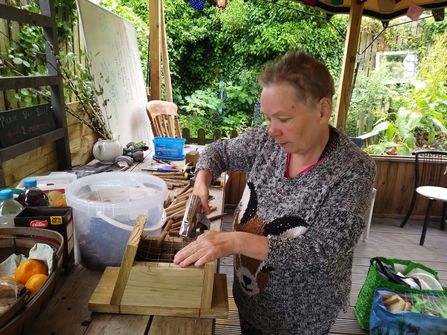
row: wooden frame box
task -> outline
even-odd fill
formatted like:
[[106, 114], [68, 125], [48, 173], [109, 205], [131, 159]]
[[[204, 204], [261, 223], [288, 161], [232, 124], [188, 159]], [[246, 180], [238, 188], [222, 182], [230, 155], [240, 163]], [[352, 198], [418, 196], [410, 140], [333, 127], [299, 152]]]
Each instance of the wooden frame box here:
[[143, 215], [138, 217], [125, 250], [121, 267], [107, 267], [88, 304], [88, 309], [93, 312], [132, 314], [211, 318], [228, 318], [228, 294], [225, 274], [215, 274], [216, 266], [215, 262], [210, 262], [201, 267], [188, 266], [183, 268], [172, 263], [172, 258], [175, 252], [185, 246], [188, 242], [181, 238], [173, 237], [167, 237], [159, 249], [157, 247], [158, 237], [148, 236], [142, 236], [141, 233], [146, 220]]

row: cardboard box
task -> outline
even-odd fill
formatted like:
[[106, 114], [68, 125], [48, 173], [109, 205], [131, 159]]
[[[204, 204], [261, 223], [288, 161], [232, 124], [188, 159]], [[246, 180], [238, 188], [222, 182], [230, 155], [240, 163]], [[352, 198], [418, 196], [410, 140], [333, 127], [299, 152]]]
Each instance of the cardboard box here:
[[73, 211], [71, 207], [49, 207], [44, 206], [40, 207], [27, 207], [14, 218], [15, 226], [18, 227], [32, 227], [38, 229], [48, 229], [59, 232], [64, 238], [63, 262], [61, 272], [62, 275], [66, 275], [70, 272], [74, 265], [74, 244]]
[[66, 199], [65, 190], [71, 182], [75, 181], [77, 178], [76, 174], [72, 173], [67, 173], [65, 174], [52, 174], [44, 176], [35, 176], [24, 178], [17, 186], [18, 189], [24, 189], [24, 180], [30, 178], [35, 178], [37, 181], [37, 187], [44, 191], [48, 197], [51, 207], [67, 207]]

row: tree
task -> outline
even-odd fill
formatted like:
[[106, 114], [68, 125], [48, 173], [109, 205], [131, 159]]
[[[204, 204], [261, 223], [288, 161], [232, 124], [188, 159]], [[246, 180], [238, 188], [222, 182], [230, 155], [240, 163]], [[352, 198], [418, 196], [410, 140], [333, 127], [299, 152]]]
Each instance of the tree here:
[[[344, 47], [344, 39], [347, 23], [347, 16], [332, 17], [331, 22], [325, 18], [321, 12], [310, 7], [288, 1], [282, 1], [275, 4], [259, 0], [247, 2], [240, 0], [232, 0], [224, 10], [217, 10], [214, 3], [207, 2], [204, 11], [198, 11], [190, 7], [189, 3], [182, 0], [166, 0], [165, 5], [166, 27], [174, 96], [174, 100], [181, 108], [183, 118], [190, 126], [198, 124], [210, 132], [217, 127], [224, 131], [232, 129], [240, 130], [252, 125], [253, 119], [260, 93], [257, 88], [256, 77], [263, 66], [291, 49], [301, 48], [310, 53], [327, 65], [337, 78], [340, 71]], [[218, 98], [219, 91], [223, 93], [225, 98], [222, 102]]]
[[[166, 26], [171, 69], [177, 82], [172, 81], [177, 93], [176, 98], [181, 101], [182, 97], [191, 93], [196, 89], [202, 89], [210, 86], [222, 75], [225, 81], [238, 81], [241, 70], [258, 71], [267, 62], [275, 59], [290, 49], [303, 48], [328, 65], [332, 72], [338, 77], [342, 61], [347, 17], [341, 16], [332, 18], [333, 24], [339, 27], [341, 35], [329, 21], [324, 18], [321, 12], [310, 7], [288, 1], [280, 1], [276, 4], [260, 0], [245, 2], [241, 0], [232, 0], [224, 10], [217, 10], [214, 3], [208, 2], [203, 12], [192, 9], [187, 1], [179, 0], [166, 0], [165, 5]], [[302, 12], [307, 10], [311, 15]]]

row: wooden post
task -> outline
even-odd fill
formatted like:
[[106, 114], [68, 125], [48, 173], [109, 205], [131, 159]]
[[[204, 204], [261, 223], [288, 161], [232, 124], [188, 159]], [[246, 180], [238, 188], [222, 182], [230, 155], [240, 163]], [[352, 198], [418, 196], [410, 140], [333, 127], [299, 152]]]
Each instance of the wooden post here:
[[[169, 61], [166, 36], [165, 20], [164, 11], [164, 2], [165, 1], [161, 0], [160, 12], [161, 32], [162, 57], [163, 68], [164, 72], [164, 77], [166, 96], [166, 101], [173, 102], [172, 89], [170, 72]], [[180, 131], [178, 134], [180, 135]]]
[[150, 37], [150, 90], [151, 100], [161, 100], [161, 92], [160, 69], [161, 65], [160, 56], [160, 0], [149, 0], [149, 15]]
[[128, 241], [125, 249], [123, 258], [115, 286], [113, 290], [110, 302], [111, 305], [120, 305], [127, 283], [135, 258], [140, 240], [146, 222], [147, 216], [140, 214], [137, 218], [135, 224]]
[[347, 114], [349, 106], [351, 94], [354, 70], [356, 63], [357, 52], [360, 30], [364, 3], [358, 4], [358, 1], [352, 1], [351, 4], [349, 18], [349, 23], [345, 45], [345, 54], [341, 73], [337, 106], [335, 120], [335, 124], [336, 128], [344, 132], [346, 128]]

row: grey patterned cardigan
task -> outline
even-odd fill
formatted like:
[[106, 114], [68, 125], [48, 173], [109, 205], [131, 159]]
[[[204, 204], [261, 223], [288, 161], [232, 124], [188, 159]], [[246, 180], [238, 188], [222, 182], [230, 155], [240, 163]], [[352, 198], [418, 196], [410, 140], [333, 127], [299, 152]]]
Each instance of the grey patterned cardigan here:
[[332, 326], [341, 310], [348, 308], [351, 285], [351, 273], [354, 249], [365, 226], [375, 174], [375, 162], [351, 142], [349, 138], [337, 131], [339, 135], [334, 147], [324, 160], [303, 174], [289, 178], [285, 178], [286, 154], [268, 134], [266, 126], [254, 128], [234, 139], [215, 141], [204, 150], [197, 165], [197, 170], [206, 169], [216, 178], [224, 171], [248, 171], [246, 188], [234, 216], [234, 230], [268, 236], [269, 246], [267, 259], [262, 262], [240, 255], [235, 255], [235, 274], [233, 288], [234, 299], [242, 316], [266, 335], [299, 334], [320, 335]]

